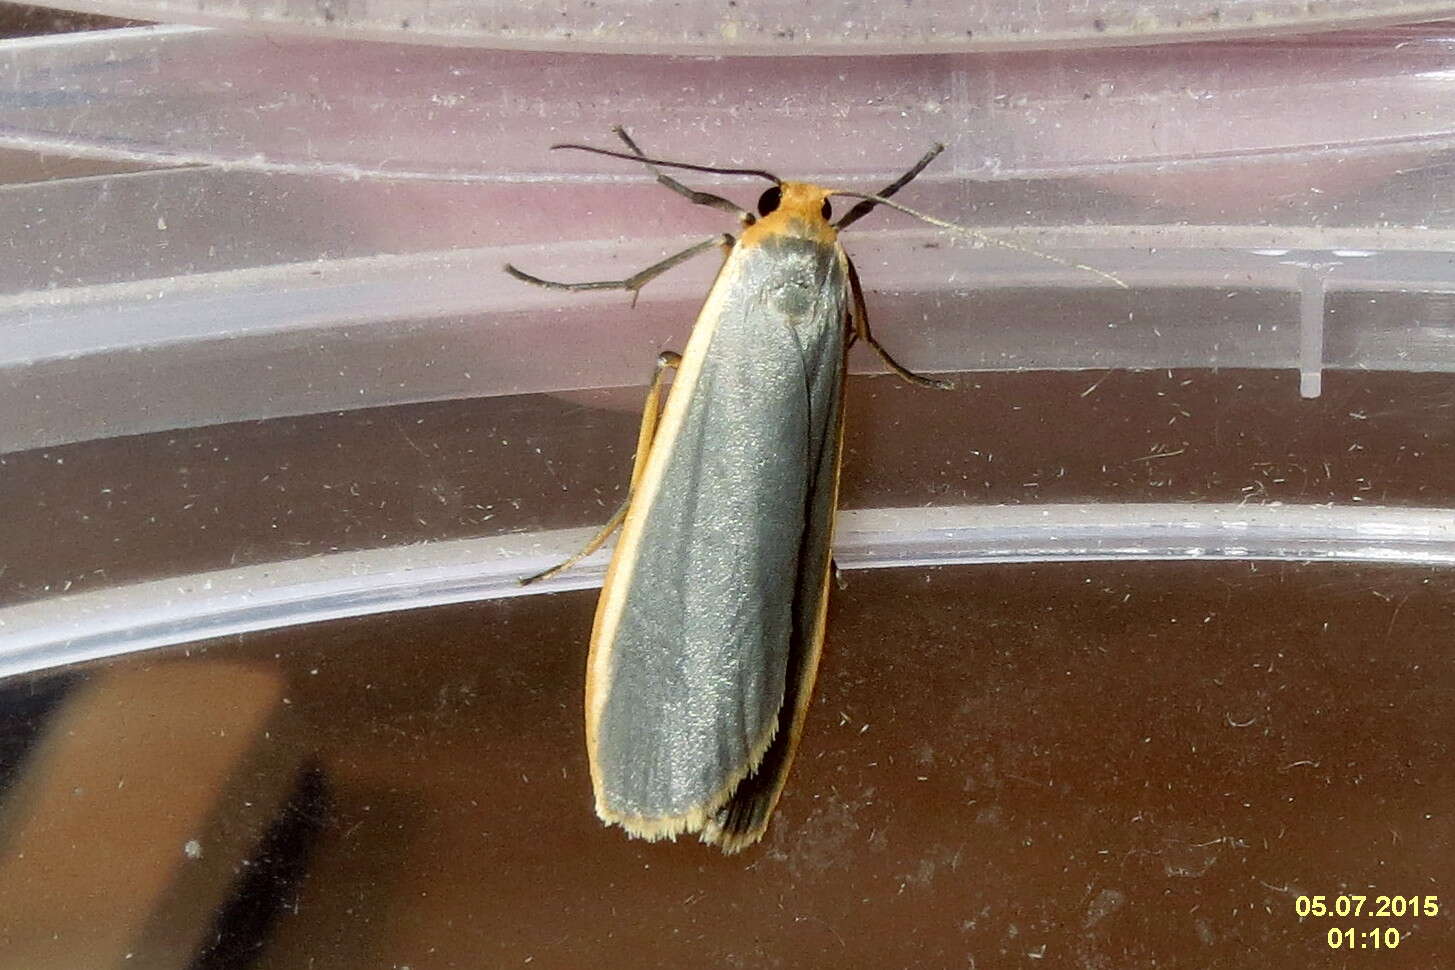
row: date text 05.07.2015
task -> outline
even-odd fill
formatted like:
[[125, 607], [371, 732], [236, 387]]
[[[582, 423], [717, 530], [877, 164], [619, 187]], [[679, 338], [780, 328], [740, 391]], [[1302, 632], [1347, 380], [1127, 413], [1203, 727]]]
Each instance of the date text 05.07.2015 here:
[[1421, 896], [1339, 894], [1334, 896], [1316, 895], [1311, 896], [1301, 895], [1295, 898], [1295, 912], [1301, 918], [1337, 918], [1362, 917], [1371, 919], [1417, 917], [1434, 917], [1439, 915], [1438, 897], [1434, 895]]

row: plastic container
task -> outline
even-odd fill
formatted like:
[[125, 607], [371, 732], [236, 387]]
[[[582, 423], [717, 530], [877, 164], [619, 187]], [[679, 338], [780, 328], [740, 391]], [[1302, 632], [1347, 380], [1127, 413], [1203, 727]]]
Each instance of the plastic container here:
[[[876, 297], [876, 322], [912, 366], [942, 370], [1188, 366], [1299, 368], [1312, 395], [1324, 367], [1441, 370], [1451, 365], [1443, 309], [1451, 246], [1443, 197], [1455, 113], [1446, 36], [1435, 28], [1224, 46], [863, 60], [792, 59], [751, 75], [732, 60], [639, 61], [309, 41], [164, 27], [10, 43], [2, 54], [9, 93], [0, 109], [0, 147], [172, 168], [10, 186], [0, 198], [0, 222], [16, 228], [0, 280], [0, 412], [16, 415], [0, 444], [8, 450], [200, 424], [455, 397], [635, 384], [657, 345], [680, 339], [712, 272], [709, 259], [656, 281], [635, 309], [613, 295], [569, 298], [524, 287], [498, 271], [509, 260], [564, 279], [618, 274], [724, 226], [715, 213], [682, 205], [629, 164], [547, 149], [561, 139], [610, 143], [609, 124], [626, 123], [651, 150], [725, 163], [767, 164], [782, 172], [862, 188], [883, 183], [937, 139], [950, 146], [909, 200], [942, 217], [1118, 275], [1133, 288], [1122, 295], [1094, 275], [882, 214], [846, 239]], [[972, 313], [977, 295], [1030, 288], [1093, 292], [1039, 333]], [[1323, 312], [1341, 294], [1370, 294], [1360, 314]], [[1172, 290], [1185, 318], [1148, 324]], [[1393, 319], [1378, 309], [1396, 294], [1410, 310]], [[719, 187], [749, 198], [759, 190], [740, 181]], [[530, 85], [530, 101], [505, 95]]]
[[[0, 662], [9, 751], [0, 882], [0, 969], [63, 966], [813, 965], [1056, 963], [1198, 966], [1306, 958], [1334, 925], [1298, 919], [1296, 898], [1356, 887], [1421, 899], [1450, 880], [1449, 635], [1455, 564], [1455, 266], [1449, 172], [1455, 141], [1455, 40], [1440, 26], [1229, 44], [875, 58], [687, 59], [510, 53], [159, 28], [0, 45], [0, 226]], [[761, 854], [726, 862], [695, 847], [630, 844], [591, 818], [579, 732], [580, 674], [601, 558], [525, 592], [513, 581], [571, 550], [622, 498], [648, 365], [662, 347], [681, 347], [714, 267], [709, 257], [628, 296], [542, 292], [505, 277], [505, 261], [555, 278], [617, 277], [730, 224], [663, 191], [631, 164], [547, 149], [558, 140], [610, 144], [610, 124], [625, 123], [651, 151], [865, 188], [884, 184], [938, 139], [950, 147], [903, 200], [982, 234], [965, 238], [881, 212], [847, 232], [880, 339], [911, 367], [958, 376], [948, 395], [900, 385], [865, 356], [851, 361], [839, 558], [851, 585], [835, 598], [828, 660], [792, 784]], [[1391, 921], [1409, 966], [1448, 950], [1449, 909]], [[751, 203], [760, 185], [707, 177], [693, 182]]]
[[[609, 123], [625, 122], [651, 151], [728, 164], [758, 163], [795, 176], [861, 188], [881, 185], [936, 139], [949, 146], [905, 200], [976, 231], [966, 238], [881, 212], [845, 236], [870, 291], [876, 329], [910, 367], [949, 372], [1170, 368], [1297, 368], [1304, 397], [1317, 396], [1325, 369], [1448, 372], [1455, 368], [1448, 304], [1453, 262], [1446, 175], [1455, 137], [1454, 43], [1439, 26], [1239, 44], [882, 59], [673, 60], [532, 54], [292, 39], [183, 28], [148, 28], [10, 42], [1, 53], [0, 146], [144, 169], [27, 183], [23, 163], [0, 198], [0, 223], [14, 227], [0, 285], [0, 447], [9, 452], [236, 422], [441, 400], [586, 391], [637, 384], [658, 348], [681, 344], [714, 268], [706, 258], [653, 282], [635, 307], [620, 294], [565, 294], [523, 286], [499, 270], [506, 261], [563, 279], [622, 275], [724, 225], [717, 212], [687, 206], [630, 163], [548, 148], [563, 138], [611, 145]], [[49, 606], [25, 620], [1, 615], [10, 654], [56, 657], [74, 623], [97, 608], [42, 582]], [[172, 614], [149, 594], [145, 630], [172, 629], [171, 643], [193, 636], [185, 616], [223, 615], [189, 581]], [[704, 178], [700, 183], [750, 200], [759, 188], [740, 179]], [[108, 603], [106, 643], [132, 623]], [[289, 622], [277, 610], [219, 630]], [[1090, 265], [1125, 282], [1125, 291], [1067, 262]], [[363, 568], [343, 562], [322, 567], [318, 579]], [[1157, 557], [1162, 540], [1148, 539], [1135, 554]], [[910, 548], [934, 532], [906, 529]], [[1101, 521], [1117, 535], [1122, 510]]]

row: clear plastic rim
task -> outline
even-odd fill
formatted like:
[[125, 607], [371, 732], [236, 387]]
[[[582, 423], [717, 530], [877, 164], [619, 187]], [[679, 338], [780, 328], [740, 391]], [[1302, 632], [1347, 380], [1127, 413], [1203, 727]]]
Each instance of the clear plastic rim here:
[[837, 9], [832, 3], [810, 12], [789, 3], [756, 3], [735, 14], [734, 8], [672, 4], [670, 12], [651, 2], [544, 6], [536, 12], [521, 4], [378, 0], [370, 4], [322, 4], [221, 0], [67, 0], [65, 8], [126, 19], [179, 23], [315, 38], [346, 38], [388, 42], [540, 52], [584, 51], [615, 54], [769, 56], [853, 56], [1145, 45], [1343, 30], [1432, 21], [1452, 16], [1452, 5], [1444, 0], [1329, 0], [1316, 4], [1276, 0], [1244, 0], [1222, 6], [1166, 0], [1125, 4], [941, 0], [892, 6], [866, 18], [863, 10]]
[[[584, 543], [594, 529], [584, 528], [459, 540], [322, 556], [177, 577], [0, 608], [0, 677], [218, 637], [416, 608], [600, 587], [608, 554], [603, 550], [562, 575], [522, 588], [517, 580], [559, 561]], [[844, 570], [977, 564], [1083, 561], [1260, 560], [1402, 564], [1419, 567], [1455, 567], [1455, 509], [1374, 506], [1197, 504], [1084, 504], [873, 509], [840, 512], [835, 557]]]

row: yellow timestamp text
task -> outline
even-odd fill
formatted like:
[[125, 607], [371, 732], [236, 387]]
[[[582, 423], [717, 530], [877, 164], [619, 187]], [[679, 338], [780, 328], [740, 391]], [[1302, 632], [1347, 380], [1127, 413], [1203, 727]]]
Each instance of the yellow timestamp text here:
[[1295, 898], [1295, 913], [1300, 918], [1363, 918], [1377, 919], [1438, 916], [1440, 911], [1438, 897], [1434, 895], [1396, 895], [1339, 894], [1335, 895], [1300, 895]]
[[1401, 933], [1395, 926], [1362, 930], [1351, 927], [1331, 927], [1326, 934], [1328, 946], [1332, 949], [1395, 949], [1404, 938]]

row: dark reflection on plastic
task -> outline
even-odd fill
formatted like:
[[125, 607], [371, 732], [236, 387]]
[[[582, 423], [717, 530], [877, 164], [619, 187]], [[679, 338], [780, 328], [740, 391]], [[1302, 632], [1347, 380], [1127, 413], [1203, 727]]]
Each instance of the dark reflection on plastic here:
[[39, 737], [50, 712], [63, 700], [75, 676], [50, 674], [37, 676], [23, 681], [0, 682], [0, 800], [9, 791]]
[[255, 857], [247, 861], [236, 887], [220, 909], [201, 951], [187, 970], [234, 970], [251, 966], [272, 935], [272, 928], [288, 909], [298, 910], [300, 885], [306, 873], [309, 853], [328, 820], [329, 798], [324, 773], [316, 768], [301, 772], [294, 792], [267, 830]]
[[[118, 744], [142, 738], [118, 774], [133, 779], [151, 756], [165, 759], [166, 779], [143, 797], [163, 817], [193, 803], [190, 829], [166, 828], [159, 848], [144, 828], [108, 833], [108, 804], [128, 805], [124, 789], [94, 793], [90, 830], [103, 832], [84, 861], [112, 884], [119, 872], [141, 890], [156, 859], [206, 891], [205, 867], [225, 878], [201, 911], [162, 887], [146, 909], [61, 896], [42, 899], [55, 925], [16, 924], [0, 906], [0, 969], [94, 965], [95, 939], [119, 939], [115, 966], [207, 968], [841, 966], [1307, 967], [1340, 964], [1326, 942], [1332, 921], [1296, 917], [1299, 894], [1441, 895], [1441, 914], [1379, 921], [1406, 934], [1380, 967], [1432, 967], [1455, 946], [1455, 771], [1450, 726], [1455, 720], [1455, 572], [1391, 565], [1160, 562], [1015, 565], [854, 573], [832, 604], [825, 661], [796, 772], [762, 847], [729, 859], [691, 841], [654, 845], [628, 840], [593, 818], [581, 733], [582, 672], [594, 598], [589, 593], [531, 597], [323, 624], [91, 664], [77, 671], [71, 704], [90, 697], [93, 720], [130, 707]], [[5, 886], [11, 858], [0, 860], [0, 900], [48, 891], [36, 868], [25, 887]], [[234, 879], [274, 853], [288, 857], [287, 878]], [[30, 839], [26, 852], [70, 860], [68, 844]], [[95, 923], [86, 934], [55, 928], [82, 915]], [[249, 909], [266, 917], [251, 922], [218, 915]], [[88, 719], [69, 720], [67, 733], [87, 737]], [[66, 771], [31, 757], [26, 772]], [[224, 924], [230, 945], [206, 949]], [[124, 910], [138, 927], [108, 926]]]

